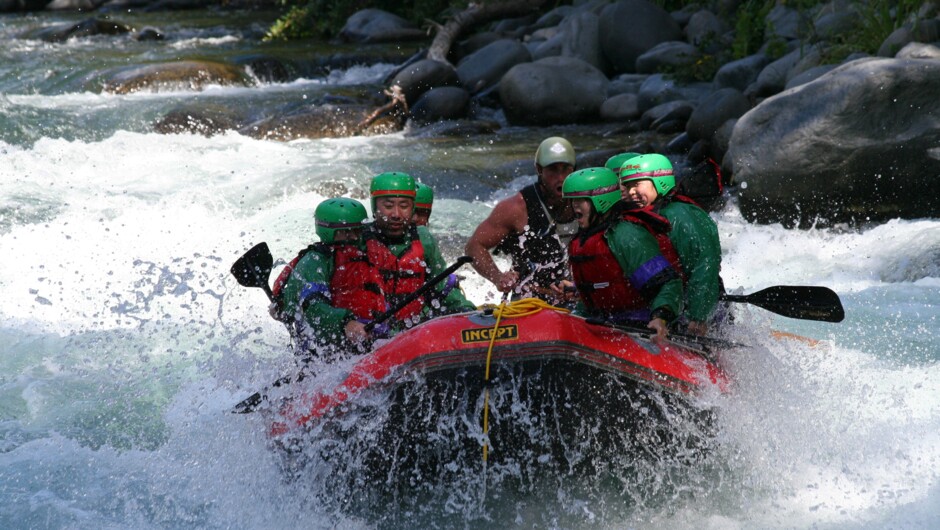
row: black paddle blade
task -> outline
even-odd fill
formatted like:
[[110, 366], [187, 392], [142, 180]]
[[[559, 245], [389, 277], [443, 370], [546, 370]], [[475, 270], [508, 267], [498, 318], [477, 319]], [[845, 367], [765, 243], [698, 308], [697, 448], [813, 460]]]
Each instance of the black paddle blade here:
[[733, 301], [749, 303], [778, 314], [791, 318], [829, 322], [841, 322], [845, 316], [844, 309], [837, 294], [829, 288], [816, 286], [773, 286], [749, 295], [723, 295], [722, 299]]
[[264, 399], [261, 393], [257, 392], [242, 401], [233, 407], [231, 413], [245, 414], [250, 413], [255, 411], [257, 407]]
[[[259, 407], [262, 402], [267, 400], [266, 393], [270, 387], [258, 392], [254, 393], [234, 406], [231, 413], [244, 414], [255, 412]], [[284, 376], [273, 382], [271, 387], [278, 387], [289, 384], [293, 381], [301, 381], [306, 377], [306, 372], [302, 371], [295, 376]]]
[[268, 281], [273, 265], [273, 258], [265, 241], [253, 247], [235, 262], [230, 269], [240, 285], [247, 287], [255, 287], [264, 288], [268, 287]]

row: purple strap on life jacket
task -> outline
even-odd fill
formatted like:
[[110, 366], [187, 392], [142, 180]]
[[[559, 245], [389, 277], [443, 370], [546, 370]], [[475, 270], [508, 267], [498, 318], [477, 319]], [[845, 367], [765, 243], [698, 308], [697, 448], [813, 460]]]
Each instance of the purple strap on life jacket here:
[[629, 278], [632, 285], [637, 289], [642, 290], [646, 284], [651, 279], [672, 266], [667, 259], [661, 255], [658, 255], [643, 264], [637, 269], [633, 273]]
[[302, 304], [314, 296], [318, 295], [322, 295], [330, 299], [330, 290], [328, 285], [323, 283], [313, 283], [306, 285], [300, 294], [300, 300]]

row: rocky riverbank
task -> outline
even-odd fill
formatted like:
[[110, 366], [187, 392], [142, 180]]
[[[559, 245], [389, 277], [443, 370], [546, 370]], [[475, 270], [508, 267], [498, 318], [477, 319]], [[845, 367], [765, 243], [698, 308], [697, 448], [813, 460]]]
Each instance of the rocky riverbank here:
[[[377, 10], [363, 10], [349, 19], [339, 36], [350, 43], [407, 42], [423, 50], [418, 55], [391, 57], [403, 65], [386, 80], [387, 96], [377, 93], [338, 96], [267, 115], [235, 109], [181, 107], [156, 121], [156, 131], [210, 134], [232, 129], [251, 136], [276, 139], [312, 138], [385, 133], [407, 127], [423, 134], [481, 135], [501, 126], [547, 126], [576, 123], [596, 124], [601, 134], [634, 136], [641, 131], [654, 132], [652, 143], [622, 146], [624, 150], [665, 152], [685, 166], [710, 158], [720, 162], [726, 184], [737, 192], [742, 213], [750, 220], [798, 225], [877, 222], [893, 218], [940, 217], [940, 143], [940, 20], [936, 3], [927, 1], [884, 40], [876, 54], [845, 53], [845, 36], [861, 29], [866, 2], [838, 0], [803, 11], [779, 3], [763, 16], [763, 45], [741, 58], [731, 51], [740, 40], [731, 13], [748, 3], [725, 0], [669, 13], [648, 0], [590, 0], [541, 11], [534, 0], [516, 5], [527, 14], [507, 18], [468, 10], [451, 20], [451, 39], [440, 39], [449, 26], [438, 28], [438, 39], [429, 43], [423, 31], [399, 17]], [[229, 64], [210, 61], [185, 61], [130, 66], [98, 73], [87, 81], [92, 90], [126, 93], [181, 83], [191, 87], [287, 81], [351, 64], [390, 59], [389, 55], [336, 56], [311, 64], [258, 54]], [[161, 39], [160, 28], [131, 28], [119, 22], [117, 13], [106, 19], [100, 17], [22, 37], [58, 41], [98, 34], [145, 39]], [[605, 152], [580, 156], [581, 165], [602, 163]], [[69, 2], [57, 1], [56, 9], [68, 8]], [[152, 8], [169, 4], [138, 3]]]

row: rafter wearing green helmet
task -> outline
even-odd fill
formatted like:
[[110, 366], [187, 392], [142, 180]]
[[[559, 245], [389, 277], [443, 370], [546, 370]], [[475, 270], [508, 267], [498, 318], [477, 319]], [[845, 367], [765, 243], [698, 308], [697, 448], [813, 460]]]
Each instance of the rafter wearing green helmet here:
[[669, 220], [672, 229], [668, 232], [668, 238], [678, 257], [685, 279], [686, 310], [682, 317], [687, 332], [695, 334], [705, 334], [713, 323], [721, 323], [725, 315], [723, 311], [719, 311], [719, 298], [723, 289], [720, 275], [721, 247], [716, 223], [695, 201], [683, 195], [676, 189], [672, 165], [665, 156], [658, 154], [647, 154], [628, 160], [622, 166], [621, 178], [624, 186], [625, 202], [637, 208], [649, 209]]
[[658, 194], [665, 195], [676, 186], [672, 163], [662, 154], [646, 154], [634, 157], [625, 161], [620, 169], [620, 178], [622, 183], [640, 180], [650, 180], [654, 185]]
[[367, 216], [366, 209], [360, 202], [350, 198], [334, 198], [321, 202], [315, 209], [315, 231], [321, 242], [330, 243], [352, 239], [358, 239], [358, 234], [362, 228], [362, 224]]
[[555, 163], [564, 163], [575, 167], [576, 163], [575, 150], [570, 142], [564, 138], [560, 137], [549, 137], [542, 141], [537, 149], [535, 157], [535, 162], [537, 166], [546, 167]]
[[609, 158], [606, 162], [604, 167], [611, 170], [619, 177], [621, 168], [626, 161], [640, 155], [639, 153], [629, 152], [623, 152], [625, 153], [620, 153]]
[[608, 168], [589, 168], [574, 172], [565, 179], [563, 186], [563, 198], [568, 200], [579, 199], [589, 199], [593, 205], [595, 211], [600, 215], [607, 213], [621, 198], [621, 192], [616, 174]]
[[[628, 216], [623, 213], [619, 180], [613, 171], [605, 167], [580, 170], [570, 174], [563, 184], [563, 198], [571, 200], [581, 229], [568, 246], [569, 261], [575, 286], [582, 301], [577, 312], [614, 321], [645, 323], [661, 338], [666, 338], [668, 324], [681, 310], [682, 284], [676, 271], [662, 253], [656, 238], [650, 231], [646, 218], [635, 215]], [[568, 285], [563, 281], [558, 289], [563, 291]]]
[[351, 287], [368, 279], [371, 272], [361, 241], [367, 215], [366, 208], [358, 201], [348, 198], [334, 198], [322, 201], [314, 211], [315, 231], [320, 240], [299, 251], [296, 257], [281, 271], [272, 288], [272, 297], [276, 304], [272, 309], [272, 316], [290, 324], [296, 340], [296, 353], [303, 356], [322, 356], [333, 359], [348, 355], [352, 344], [360, 343], [369, 337], [362, 322], [385, 310], [384, 300], [377, 296], [367, 300]]
[[370, 186], [371, 203], [374, 221], [373, 226], [386, 237], [401, 238], [412, 226], [412, 219], [414, 211], [414, 201], [416, 193], [415, 181], [413, 177], [407, 174], [399, 172], [386, 172], [375, 176], [371, 181]]
[[373, 215], [375, 214], [375, 203], [377, 199], [387, 197], [405, 197], [414, 200], [416, 196], [416, 184], [414, 178], [410, 175], [400, 172], [384, 172], [373, 177], [370, 183], [370, 195], [372, 203]]
[[432, 188], [422, 183], [417, 182], [413, 220], [416, 226], [427, 226], [432, 210], [434, 196]]

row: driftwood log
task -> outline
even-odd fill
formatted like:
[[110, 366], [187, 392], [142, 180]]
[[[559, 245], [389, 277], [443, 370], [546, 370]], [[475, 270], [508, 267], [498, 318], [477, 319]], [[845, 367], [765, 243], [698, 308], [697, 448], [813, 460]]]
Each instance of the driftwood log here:
[[537, 11], [547, 0], [512, 0], [508, 1], [483, 3], [472, 3], [464, 10], [457, 14], [442, 26], [434, 22], [430, 23], [437, 31], [427, 54], [427, 58], [438, 61], [448, 63], [447, 56], [454, 42], [463, 32], [472, 27], [495, 19], [520, 16]]

